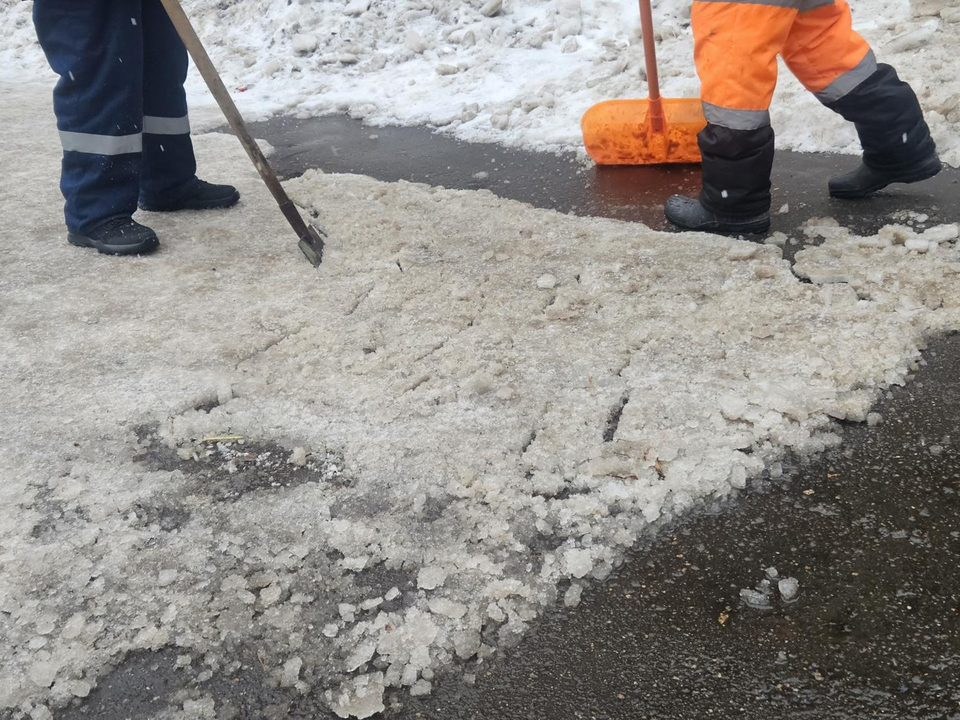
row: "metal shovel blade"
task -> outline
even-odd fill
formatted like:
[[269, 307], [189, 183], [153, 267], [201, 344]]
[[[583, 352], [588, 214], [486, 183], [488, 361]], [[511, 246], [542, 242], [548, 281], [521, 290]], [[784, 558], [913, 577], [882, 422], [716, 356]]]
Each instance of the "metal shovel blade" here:
[[696, 98], [667, 99], [662, 98], [657, 101], [662, 103], [662, 116], [658, 119], [650, 112], [652, 100], [646, 99], [611, 100], [593, 105], [583, 116], [581, 124], [585, 148], [592, 159], [599, 165], [643, 165], [702, 162], [696, 135], [706, 126], [700, 100]]
[[323, 258], [325, 243], [325, 233], [320, 229], [311, 223], [307, 224], [307, 234], [301, 237], [299, 241], [299, 248], [303, 254], [314, 267], [318, 267], [321, 263]]

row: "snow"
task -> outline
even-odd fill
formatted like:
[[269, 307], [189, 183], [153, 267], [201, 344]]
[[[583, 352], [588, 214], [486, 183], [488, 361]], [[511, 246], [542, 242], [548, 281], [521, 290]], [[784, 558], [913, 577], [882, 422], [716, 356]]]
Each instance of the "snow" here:
[[[90, 690], [130, 650], [163, 648], [207, 659], [203, 673], [224, 673], [237, 652], [251, 651], [276, 681], [321, 693], [340, 716], [366, 717], [383, 709], [385, 692], [428, 691], [437, 672], [468, 672], [517, 643], [546, 606], [578, 603], [584, 585], [604, 580], [639, 541], [706, 499], [729, 496], [789, 454], [808, 455], [839, 443], [833, 418], [863, 421], [879, 393], [906, 380], [930, 335], [960, 328], [960, 260], [956, 225], [919, 230], [895, 224], [870, 237], [857, 237], [827, 217], [813, 220], [804, 231], [824, 244], [800, 251], [794, 274], [778, 247], [696, 234], [663, 235], [640, 225], [564, 215], [479, 193], [310, 172], [286, 185], [300, 205], [317, 211], [332, 237], [322, 268], [310, 268], [235, 139], [216, 134], [195, 137], [204, 177], [237, 182], [244, 198], [233, 211], [141, 216], [163, 236], [157, 257], [113, 259], [69, 247], [63, 240], [57, 183], [59, 152], [46, 88], [4, 83], [0, 119], [14, 141], [0, 148], [0, 162], [16, 170], [0, 180], [0, 219], [10, 242], [0, 243], [1, 416], [8, 419], [0, 444], [6, 475], [0, 487], [0, 566], [0, 705], [62, 707], [78, 691]], [[262, 484], [242, 486], [245, 465], [256, 467]], [[906, 248], [917, 237], [929, 244], [926, 254]], [[553, 288], [536, 287], [544, 273], [558, 279]], [[198, 699], [191, 712], [202, 717], [211, 703]]]
[[[581, 148], [579, 120], [588, 107], [601, 100], [645, 96], [646, 85], [636, 0], [478, 0], [452, 4], [443, 0], [319, 0], [291, 3], [286, 0], [249, 0], [236, 4], [214, 0], [187, 0], [184, 4], [229, 88], [246, 88], [234, 97], [246, 116], [259, 119], [278, 112], [306, 116], [343, 112], [372, 124], [427, 124], [463, 139], [546, 149]], [[890, 62], [917, 92], [945, 162], [960, 166], [960, 97], [955, 80], [960, 74], [960, 13], [945, 0], [853, 0], [855, 27], [871, 42], [881, 62]], [[805, 151], [859, 152], [854, 129], [817, 102], [783, 66], [771, 113], [779, 147]], [[700, 89], [693, 62], [688, 0], [660, 0], [653, 5], [662, 87], [666, 97], [696, 97]], [[30, 22], [31, 2], [0, 0], [0, 30], [5, 40], [0, 57], [6, 76], [48, 74]], [[218, 119], [198, 106], [211, 104], [198, 76], [193, 72], [188, 85], [193, 99], [195, 128]]]

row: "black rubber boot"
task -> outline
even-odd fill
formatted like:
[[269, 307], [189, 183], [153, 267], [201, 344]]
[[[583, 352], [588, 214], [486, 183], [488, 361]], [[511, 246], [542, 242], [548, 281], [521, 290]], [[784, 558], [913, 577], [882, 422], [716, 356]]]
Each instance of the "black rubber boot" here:
[[935, 176], [942, 167], [937, 157], [936, 146], [931, 136], [916, 95], [909, 85], [901, 80], [891, 66], [880, 63], [873, 74], [840, 99], [825, 105], [855, 124], [863, 149], [863, 165], [855, 171], [832, 179], [829, 183], [830, 195], [840, 198], [859, 198], [881, 189], [892, 183], [916, 182]]
[[681, 229], [729, 235], [754, 234], [766, 232], [770, 226], [770, 213], [766, 212], [747, 217], [727, 217], [718, 215], [705, 208], [698, 199], [675, 195], [669, 198], [665, 206], [665, 214], [669, 221]]
[[100, 253], [112, 255], [139, 255], [151, 253], [159, 247], [159, 240], [153, 230], [136, 222], [129, 218], [115, 218], [84, 234], [68, 232], [68, 242], [78, 247], [89, 247], [97, 249]]
[[142, 210], [154, 212], [167, 212], [183, 210], [200, 210], [228, 208], [234, 205], [239, 201], [240, 195], [235, 187], [228, 185], [218, 185], [195, 179], [179, 196], [172, 200], [156, 202], [140, 197], [139, 206]]
[[915, 167], [890, 170], [875, 169], [863, 163], [855, 170], [829, 180], [829, 191], [831, 196], [846, 199], [861, 198], [895, 183], [914, 183], [931, 178], [938, 174], [942, 168], [942, 163], [935, 154], [918, 163]]

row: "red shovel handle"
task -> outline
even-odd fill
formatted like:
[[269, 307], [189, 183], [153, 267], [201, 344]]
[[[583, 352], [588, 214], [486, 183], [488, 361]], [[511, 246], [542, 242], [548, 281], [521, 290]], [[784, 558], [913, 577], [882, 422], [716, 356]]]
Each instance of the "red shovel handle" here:
[[641, 22], [642, 40], [644, 48], [650, 104], [649, 109], [649, 115], [653, 129], [657, 131], [662, 131], [664, 126], [662, 106], [659, 83], [652, 15], [651, 0], [639, 0]]

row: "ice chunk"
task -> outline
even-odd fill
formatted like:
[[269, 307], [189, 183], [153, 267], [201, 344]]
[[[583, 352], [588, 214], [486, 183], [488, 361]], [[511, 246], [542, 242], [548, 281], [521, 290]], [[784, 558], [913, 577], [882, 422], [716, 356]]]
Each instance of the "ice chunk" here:
[[36, 685], [42, 688], [50, 687], [53, 683], [59, 670], [59, 663], [53, 660], [38, 660], [30, 668], [28, 672], [29, 679]]
[[468, 609], [466, 605], [444, 598], [435, 598], [430, 600], [429, 605], [431, 612], [456, 620], [462, 618], [466, 613]]
[[266, 608], [274, 604], [279, 600], [282, 591], [280, 585], [271, 585], [260, 591], [260, 601]]
[[336, 692], [328, 691], [326, 695], [329, 704], [334, 713], [341, 718], [355, 717], [361, 720], [372, 716], [383, 711], [385, 707], [382, 700], [384, 691], [384, 677], [382, 672], [375, 672], [344, 682]]
[[346, 622], [353, 622], [355, 617], [356, 607], [355, 605], [348, 603], [340, 603], [338, 606], [338, 611], [342, 619]]
[[583, 590], [583, 586], [578, 583], [574, 583], [565, 591], [563, 600], [566, 607], [575, 608], [580, 604]]
[[300, 672], [303, 664], [302, 660], [299, 656], [294, 656], [287, 660], [284, 664], [281, 676], [281, 685], [285, 687], [293, 687], [299, 679]]
[[739, 594], [741, 599], [745, 604], [754, 609], [763, 610], [771, 609], [771, 607], [768, 595], [760, 591], [752, 589], [741, 589]]
[[438, 566], [427, 566], [420, 569], [417, 579], [417, 584], [419, 588], [427, 590], [432, 590], [443, 585], [447, 577], [447, 571]]
[[405, 35], [404, 42], [407, 48], [416, 54], [421, 54], [426, 50], [427, 44], [421, 35], [414, 30], [410, 29]]
[[345, 668], [351, 672], [358, 669], [367, 663], [372, 659], [377, 647], [377, 640], [370, 640], [356, 646], [345, 662]]
[[72, 640], [79, 636], [84, 630], [86, 623], [84, 614], [78, 611], [68, 619], [61, 633], [62, 637], [67, 640]]
[[480, 12], [484, 17], [492, 17], [500, 13], [503, 4], [503, 0], [487, 0], [487, 2], [481, 7]]
[[429, 695], [432, 690], [432, 685], [429, 681], [422, 679], [415, 682], [411, 688], [410, 691], [411, 696], [420, 696]]
[[578, 578], [582, 578], [588, 574], [594, 567], [594, 561], [590, 550], [573, 548], [566, 551], [564, 558], [564, 563], [567, 573], [572, 576]]
[[343, 13], [349, 16], [359, 16], [368, 11], [370, 4], [370, 0], [350, 0], [345, 7]]
[[459, 658], [465, 660], [473, 656], [479, 651], [481, 643], [481, 637], [479, 632], [475, 630], [463, 630], [454, 634], [453, 639], [455, 651]]
[[319, 43], [317, 36], [309, 34], [294, 34], [291, 45], [295, 53], [302, 54], [306, 54], [314, 52], [317, 48]]
[[46, 705], [38, 704], [30, 711], [30, 720], [53, 720], [53, 714]]
[[307, 454], [305, 448], [297, 446], [292, 452], [289, 459], [289, 463], [296, 466], [306, 466]]
[[739, 420], [743, 418], [749, 406], [748, 400], [734, 395], [724, 395], [720, 400], [720, 410], [722, 415], [729, 420]]
[[756, 256], [759, 249], [759, 245], [748, 242], [741, 242], [731, 247], [727, 253], [727, 259], [735, 261], [741, 261], [750, 259]]
[[329, 638], [333, 638], [337, 636], [339, 632], [339, 626], [335, 623], [329, 623], [323, 626], [322, 633], [324, 636]]
[[788, 577], [780, 580], [778, 584], [778, 589], [784, 601], [789, 603], [795, 600], [799, 591], [799, 583], [797, 579], [792, 577]]
[[80, 680], [76, 681], [73, 681], [68, 684], [69, 691], [74, 697], [83, 698], [87, 697], [92, 690], [92, 685], [88, 682]]
[[48, 614], [41, 617], [36, 623], [36, 630], [39, 635], [49, 635], [56, 629], [56, 617], [52, 615]]
[[960, 236], [960, 224], [959, 223], [941, 225], [929, 228], [921, 234], [922, 239], [932, 243], [943, 243], [955, 240]]
[[553, 275], [548, 273], [540, 276], [538, 279], [536, 284], [539, 289], [551, 289], [556, 287], [557, 283], [557, 278]]

